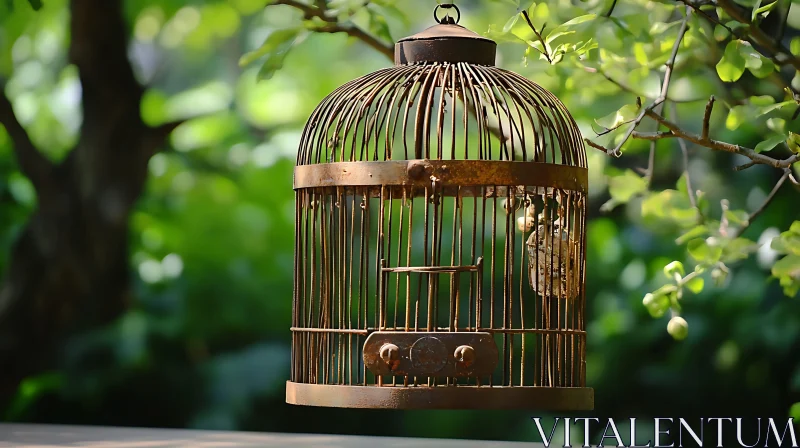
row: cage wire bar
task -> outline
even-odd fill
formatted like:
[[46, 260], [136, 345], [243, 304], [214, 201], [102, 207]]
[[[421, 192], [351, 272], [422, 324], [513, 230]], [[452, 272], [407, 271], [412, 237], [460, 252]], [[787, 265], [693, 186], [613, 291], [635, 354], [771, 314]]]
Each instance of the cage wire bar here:
[[578, 127], [563, 104], [547, 90], [519, 75], [494, 66], [496, 44], [458, 25], [449, 15], [427, 30], [397, 43], [396, 65], [351, 81], [327, 96], [311, 115], [302, 136], [295, 169], [296, 211], [296, 241], [292, 333], [292, 367], [286, 402], [303, 405], [369, 408], [434, 408], [592, 410], [593, 390], [586, 387], [585, 279], [587, 167], [586, 154]]

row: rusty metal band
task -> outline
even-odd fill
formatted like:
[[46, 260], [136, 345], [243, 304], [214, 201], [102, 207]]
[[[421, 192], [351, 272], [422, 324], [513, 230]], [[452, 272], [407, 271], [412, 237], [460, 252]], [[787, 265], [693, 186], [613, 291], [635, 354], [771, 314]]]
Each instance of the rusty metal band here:
[[424, 62], [440, 62], [457, 63], [461, 62], [487, 66], [495, 66], [497, 44], [493, 42], [473, 39], [461, 39], [454, 38], [438, 40], [415, 40], [398, 42], [395, 47], [395, 64], [400, 65]]
[[594, 392], [592, 388], [534, 387], [494, 387], [484, 386], [432, 387], [416, 386], [412, 387], [392, 386], [354, 386], [298, 383], [287, 381], [286, 394], [286, 402], [295, 405], [346, 408], [379, 409], [470, 409], [493, 410], [537, 410], [560, 411], [589, 411], [594, 409]]
[[531, 186], [557, 188], [587, 193], [588, 185], [588, 169], [579, 167], [532, 162], [461, 160], [405, 160], [401, 161], [366, 162], [342, 162], [296, 166], [294, 172], [294, 189], [345, 186], [376, 186], [385, 185], [430, 187], [435, 183], [436, 187], [458, 186], [462, 187], [502, 185], [507, 186]]

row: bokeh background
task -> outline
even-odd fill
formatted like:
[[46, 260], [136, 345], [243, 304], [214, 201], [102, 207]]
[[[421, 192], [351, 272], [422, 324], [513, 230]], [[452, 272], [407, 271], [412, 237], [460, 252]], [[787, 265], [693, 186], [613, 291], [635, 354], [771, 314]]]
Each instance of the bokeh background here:
[[[172, 133], [166, 148], [149, 159], [147, 185], [130, 218], [129, 246], [134, 298], [125, 313], [111, 323], [69, 337], [64, 365], [26, 378], [2, 416], [5, 421], [263, 431], [389, 435], [534, 441], [540, 436], [529, 418], [546, 413], [461, 411], [379, 412], [294, 407], [284, 404], [284, 383], [288, 379], [294, 215], [292, 165], [305, 119], [321, 99], [344, 82], [390, 64], [384, 55], [342, 34], [312, 34], [286, 57], [284, 65], [269, 79], [259, 79], [260, 64], [239, 66], [241, 56], [259, 47], [269, 34], [301, 19], [299, 11], [283, 6], [265, 7], [265, 0], [125, 0], [130, 56], [137, 78], [146, 88], [140, 111], [146, 124], [189, 119]], [[649, 143], [635, 140], [619, 160], [589, 148], [591, 202], [588, 230], [588, 383], [596, 392], [596, 411], [581, 416], [616, 417], [787, 417], [800, 392], [800, 302], [786, 296], [769, 271], [776, 257], [768, 242], [800, 216], [796, 188], [782, 188], [769, 209], [750, 227], [746, 236], [763, 244], [756, 254], [736, 264], [722, 286], [708, 281], [703, 292], [683, 300], [683, 315], [690, 324], [690, 336], [679, 343], [666, 332], [667, 316], [654, 320], [641, 303], [644, 295], [664, 283], [662, 269], [671, 260], [687, 260], [685, 248], [675, 244], [675, 228], [642, 216], [640, 199], [609, 210], [600, 207], [609, 200], [607, 176], [621, 169], [647, 166]], [[81, 121], [81, 89], [76, 68], [68, 63], [70, 5], [64, 0], [43, 0], [44, 7], [34, 13], [26, 1], [13, 0], [14, 7], [0, 22], [6, 92], [31, 139], [53, 160], [62, 160], [78, 138]], [[635, 98], [599, 76], [562, 64], [550, 68], [515, 43], [501, 42], [498, 65], [521, 73], [551, 90], [568, 106], [587, 136], [592, 136], [592, 120], [608, 115]], [[740, 159], [694, 147], [689, 171], [697, 188], [704, 191], [715, 214], [723, 197], [738, 209], [755, 210], [781, 173], [764, 166], [734, 173]], [[12, 245], [37, 206], [35, 191], [14, 160], [9, 136], [0, 128], [0, 273], [8, 269]], [[673, 85], [673, 95], [698, 102], [680, 103], [684, 121], [699, 124], [706, 98], [721, 88], [712, 71], [699, 62]], [[404, 0], [377, 10], [386, 17], [389, 34], [395, 40], [431, 26], [434, 0]], [[460, 1], [464, 25], [481, 33], [504, 24], [516, 11], [515, 1]], [[673, 189], [683, 169], [680, 151], [673, 140], [659, 141], [653, 187]], [[537, 9], [536, 23], [561, 23], [592, 7], [591, 2], [550, 1]], [[714, 115], [717, 138], [748, 145], [759, 143], [758, 131], [746, 125], [730, 131], [723, 125], [727, 111]], [[650, 93], [658, 90], [658, 74], [653, 69], [632, 81]], [[620, 74], [635, 73], [621, 62]]]

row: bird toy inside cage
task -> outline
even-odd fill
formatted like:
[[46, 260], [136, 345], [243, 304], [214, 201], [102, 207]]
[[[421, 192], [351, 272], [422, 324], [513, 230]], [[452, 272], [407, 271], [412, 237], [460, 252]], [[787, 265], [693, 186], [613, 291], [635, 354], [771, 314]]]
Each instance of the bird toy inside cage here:
[[581, 293], [581, 272], [578, 267], [580, 262], [580, 246], [574, 237], [581, 234], [580, 224], [570, 220], [570, 215], [566, 209], [567, 204], [562, 205], [562, 197], [568, 194], [548, 188], [546, 193], [539, 196], [540, 202], [529, 200], [525, 207], [525, 216], [518, 218], [518, 229], [524, 233], [531, 232], [526, 242], [530, 286], [539, 296], [560, 299], [573, 300]]

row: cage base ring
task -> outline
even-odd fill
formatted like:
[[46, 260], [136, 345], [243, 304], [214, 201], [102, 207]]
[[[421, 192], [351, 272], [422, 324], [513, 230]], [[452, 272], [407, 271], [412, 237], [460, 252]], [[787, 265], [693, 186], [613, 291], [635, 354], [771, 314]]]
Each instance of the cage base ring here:
[[594, 392], [592, 388], [569, 387], [541, 387], [477, 386], [437, 386], [433, 387], [421, 386], [364, 386], [313, 384], [298, 383], [287, 381], [286, 390], [286, 403], [296, 405], [323, 407], [374, 409], [447, 409], [522, 410], [575, 411], [589, 411], [594, 409]]

